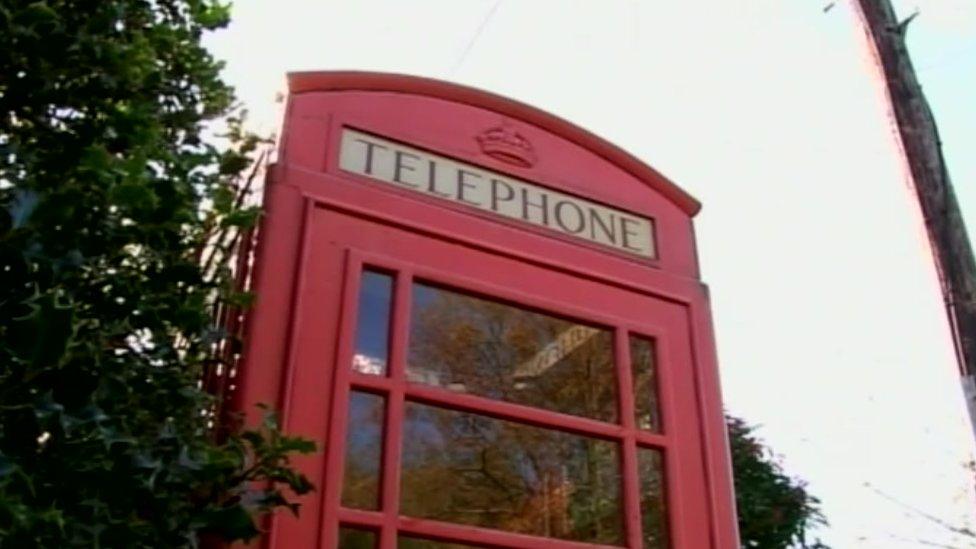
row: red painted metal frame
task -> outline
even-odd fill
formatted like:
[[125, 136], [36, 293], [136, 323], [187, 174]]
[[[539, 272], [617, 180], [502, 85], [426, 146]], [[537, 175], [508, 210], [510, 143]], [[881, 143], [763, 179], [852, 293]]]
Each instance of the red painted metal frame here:
[[[329, 483], [325, 496], [322, 546], [334, 546], [339, 523], [354, 526], [380, 528], [380, 549], [394, 549], [396, 532], [436, 536], [457, 541], [480, 542], [490, 541], [500, 547], [594, 547], [587, 544], [572, 543], [467, 527], [461, 528], [431, 521], [399, 517], [399, 449], [405, 399], [556, 430], [620, 442], [627, 546], [641, 547], [640, 517], [636, 454], [637, 445], [660, 449], [667, 455], [675, 437], [636, 430], [629, 358], [628, 326], [635, 321], [609, 316], [605, 311], [579, 310], [562, 300], [545, 300], [535, 296], [518, 295], [508, 287], [491, 284], [483, 279], [466, 278], [383, 257], [353, 251], [348, 254], [345, 298], [354, 300], [343, 304], [345, 313], [340, 334], [341, 341], [332, 412], [332, 427], [327, 445], [331, 448], [326, 475], [327, 479], [341, 479], [343, 469], [343, 446], [346, 438], [345, 425], [349, 390], [360, 390], [383, 395], [387, 403], [386, 435], [383, 447], [382, 510], [377, 516], [344, 509], [339, 504], [340, 482]], [[501, 296], [525, 306], [534, 306], [559, 314], [568, 314], [613, 327], [620, 400], [620, 426], [470, 395], [458, 394], [406, 382], [404, 372], [410, 291], [415, 272], [425, 281], [439, 283], [497, 298]], [[352, 363], [352, 351], [346, 343], [354, 340], [352, 331], [356, 323], [355, 302], [360, 274], [365, 266], [396, 275], [392, 325], [390, 370], [387, 377], [358, 374], [343, 366]], [[642, 325], [644, 334], [649, 334], [665, 348], [670, 340], [666, 331]], [[456, 262], [465, 262], [460, 253], [451, 259]], [[419, 524], [425, 526], [420, 531], [414, 527]]]
[[[694, 396], [690, 389], [671, 386], [670, 379], [687, 378], [674, 371], [674, 365], [690, 364], [690, 342], [685, 329], [686, 315], [673, 304], [658, 300], [655, 306], [651, 296], [604, 288], [600, 306], [573, 304], [573, 292], [591, 295], [602, 290], [600, 284], [559, 273], [549, 273], [547, 281], [533, 284], [530, 292], [512, 288], [514, 280], [525, 277], [541, 281], [541, 267], [488, 257], [482, 252], [461, 249], [448, 253], [449, 244], [329, 210], [313, 211], [311, 242], [331, 239], [347, 245], [341, 328], [327, 448], [331, 448], [326, 466], [321, 546], [334, 547], [340, 517], [349, 525], [379, 528], [383, 549], [394, 547], [396, 531], [428, 535], [460, 541], [488, 541], [500, 547], [573, 547], [582, 545], [469, 528], [469, 535], [458, 535], [457, 527], [400, 517], [396, 512], [399, 439], [404, 399], [620, 442], [628, 545], [637, 548], [640, 542], [636, 446], [663, 449], [668, 480], [668, 489], [674, 545], [680, 547], [686, 537], [701, 547], [708, 535], [680, 513], [695, 504], [697, 498], [687, 499], [688, 494], [704, 495], [702, 459], [681, 450], [694, 444], [698, 435]], [[521, 305], [614, 328], [620, 395], [620, 425], [615, 425], [569, 415], [406, 383], [403, 374], [410, 286], [414, 277]], [[388, 429], [383, 454], [383, 512], [371, 515], [341, 508], [339, 500], [349, 390], [362, 390], [387, 396]], [[359, 278], [365, 265], [396, 275], [389, 378], [352, 373], [346, 365], [351, 365]], [[640, 431], [635, 428], [628, 357], [628, 335], [635, 332], [658, 341], [661, 384], [660, 393], [665, 413], [663, 435]], [[359, 251], [372, 245], [398, 257]], [[672, 311], [669, 317], [659, 316], [666, 310]], [[425, 527], [419, 531], [412, 528], [419, 523]], [[708, 513], [699, 507], [702, 517]]]
[[[267, 547], [334, 547], [338, 521], [377, 531], [382, 549], [395, 547], [395, 532], [502, 547], [581, 547], [585, 545], [398, 516], [398, 464], [404, 402], [407, 398], [622, 442], [621, 466], [630, 479], [623, 484], [628, 546], [639, 547], [639, 515], [634, 514], [640, 495], [635, 479], [637, 446], [663, 448], [673, 548], [737, 548], [732, 488], [707, 294], [698, 279], [690, 217], [698, 203], [651, 169], [599, 138], [531, 107], [468, 88], [410, 77], [357, 73], [295, 74], [279, 164], [269, 179], [254, 278], [258, 301], [247, 325], [248, 335], [234, 407], [253, 415], [253, 403], [265, 402], [280, 409], [286, 430], [323, 441], [325, 451], [297, 462], [321, 491], [304, 499], [301, 519], [279, 514], [268, 525], [270, 532], [261, 543]], [[620, 366], [620, 426], [406, 383], [403, 370], [411, 283], [414, 276], [615, 328], [614, 345], [618, 365], [627, 365], [629, 332], [656, 339], [663, 434], [635, 430], [629, 368]], [[503, 220], [493, 220], [376, 186], [333, 169], [338, 129], [352, 121], [363, 130], [414, 142], [433, 151], [626, 208], [634, 208], [661, 221], [662, 261], [651, 265], [535, 232]], [[351, 388], [386, 395], [387, 402], [380, 512], [343, 509], [339, 504], [348, 393]], [[571, 166], [597, 175], [580, 186], [569, 168], [541, 166], [537, 172], [492, 164], [463, 147], [451, 149], [451, 125], [476, 117], [479, 108], [529, 124], [525, 130], [551, 154], [592, 155]], [[349, 369], [359, 273], [366, 264], [396, 275], [389, 378], [353, 374]], [[597, 294], [631, 295], [635, 302], [659, 303], [685, 311], [666, 323], [651, 310], [615, 316], [537, 284], [536, 280], [520, 281], [509, 273], [459, 273], [455, 263], [468, 256], [551, 280], [558, 275], [578, 287], [603, 288]], [[444, 122], [412, 131], [403, 114], [390, 110], [398, 105], [416, 115], [443, 112]], [[429, 256], [415, 256], [416, 248], [427, 248]], [[624, 171], [600, 168], [601, 161]]]
[[647, 183], [677, 205], [689, 216], [695, 215], [702, 207], [697, 200], [664, 176], [625, 151], [589, 132], [565, 120], [517, 101], [473, 88], [413, 76], [349, 71], [335, 72], [297, 72], [289, 74], [289, 91], [293, 94], [334, 91], [363, 91], [392, 92], [437, 98], [459, 103], [472, 105], [527, 122], [579, 144], [604, 158], [609, 162], [626, 170]]

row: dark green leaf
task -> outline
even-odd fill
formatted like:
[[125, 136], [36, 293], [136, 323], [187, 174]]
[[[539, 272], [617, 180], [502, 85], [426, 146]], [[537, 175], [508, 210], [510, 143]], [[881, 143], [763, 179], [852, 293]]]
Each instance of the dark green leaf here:
[[229, 541], [236, 540], [250, 540], [259, 534], [251, 516], [246, 510], [239, 506], [235, 506], [207, 512], [204, 519], [205, 530], [216, 532], [224, 539]]
[[34, 211], [39, 201], [39, 195], [34, 191], [30, 189], [16, 189], [13, 194], [13, 198], [7, 208], [12, 221], [12, 227], [16, 229], [24, 226]]
[[61, 303], [51, 292], [31, 298], [26, 304], [31, 312], [27, 315], [13, 319], [10, 329], [11, 337], [9, 343], [11, 350], [16, 357], [35, 366], [57, 365], [65, 352], [74, 330], [73, 306], [69, 303]]
[[[0, 192], [2, 202], [0, 254], [0, 396], [0, 547], [193, 547], [203, 530], [224, 540], [252, 538], [261, 514], [297, 506], [287, 499], [312, 487], [289, 463], [290, 457], [309, 450], [310, 444], [283, 436], [277, 422], [269, 421], [244, 434], [227, 426], [218, 441], [211, 412], [217, 403], [199, 384], [213, 364], [231, 365], [212, 354], [216, 343], [231, 341], [212, 316], [217, 307], [246, 306], [252, 297], [236, 288], [231, 263], [240, 228], [252, 227], [259, 215], [255, 208], [239, 208], [239, 192], [267, 141], [247, 133], [241, 112], [232, 111], [233, 91], [220, 79], [221, 65], [200, 44], [206, 30], [225, 25], [230, 7], [220, 0], [102, 1], [81, 3], [32, 0], [0, 3]], [[216, 126], [230, 128], [218, 145], [204, 129]], [[202, 268], [219, 232], [215, 264]], [[265, 489], [277, 495], [260, 501]]]

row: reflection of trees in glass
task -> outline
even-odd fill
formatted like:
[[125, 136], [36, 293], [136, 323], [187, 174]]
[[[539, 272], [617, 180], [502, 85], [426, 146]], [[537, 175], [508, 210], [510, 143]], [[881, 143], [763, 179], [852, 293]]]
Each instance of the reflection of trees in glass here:
[[378, 508], [383, 419], [385, 404], [385, 398], [373, 394], [353, 391], [350, 395], [346, 441], [346, 451], [342, 490], [342, 505], [349, 507], [374, 510]]
[[425, 539], [400, 536], [397, 541], [397, 549], [474, 549], [475, 546], [453, 543], [439, 542]]
[[[547, 536], [616, 544], [622, 538], [619, 463], [617, 444], [473, 415], [410, 404], [404, 435], [402, 509], [405, 514]], [[610, 332], [519, 308], [422, 285], [414, 286], [408, 379], [453, 390], [606, 421], [617, 421], [617, 391]]]
[[668, 548], [667, 510], [664, 489], [663, 466], [661, 454], [658, 450], [647, 448], [638, 448], [637, 452], [638, 462], [638, 473], [640, 485], [642, 528], [642, 532], [645, 549], [660, 548]]
[[660, 428], [655, 348], [654, 341], [648, 338], [631, 335], [629, 339], [632, 378], [635, 407], [635, 421], [638, 428], [659, 432]]
[[622, 519], [619, 490], [620, 485], [618, 444], [415, 403], [408, 403], [404, 434], [401, 513], [408, 515], [545, 536], [601, 543], [618, 543], [622, 541]]
[[617, 421], [617, 389], [613, 363], [611, 332], [538, 313], [419, 284], [414, 287], [408, 373], [409, 380], [445, 387], [453, 390], [611, 422]]
[[373, 532], [349, 528], [340, 528], [338, 549], [374, 549], [376, 542], [376, 534]]

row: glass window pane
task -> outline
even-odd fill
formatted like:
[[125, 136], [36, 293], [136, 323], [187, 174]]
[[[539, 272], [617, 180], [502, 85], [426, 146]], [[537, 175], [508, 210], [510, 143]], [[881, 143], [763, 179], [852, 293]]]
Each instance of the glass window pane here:
[[359, 294], [355, 352], [352, 366], [354, 370], [363, 373], [377, 375], [385, 375], [387, 367], [393, 279], [390, 275], [369, 271], [363, 271]]
[[641, 490], [641, 508], [644, 549], [666, 549], [668, 545], [667, 517], [661, 454], [658, 450], [643, 448], [638, 448], [637, 456]]
[[339, 549], [373, 549], [376, 544], [376, 536], [374, 532], [343, 527], [339, 531]]
[[339, 533], [339, 549], [373, 549], [376, 545], [376, 535], [374, 532], [343, 527]]
[[450, 543], [403, 536], [399, 536], [397, 542], [397, 549], [471, 549], [477, 546], [455, 543]]
[[407, 401], [403, 436], [401, 512], [406, 515], [535, 535], [597, 543], [617, 544], [622, 541], [622, 516], [620, 498], [619, 444], [615, 443]]
[[653, 340], [638, 336], [631, 335], [629, 340], [632, 374], [634, 389], [636, 424], [637, 428], [660, 432], [660, 417], [658, 395], [658, 387], [655, 356], [655, 348]]
[[414, 284], [413, 301], [407, 374], [408, 380], [462, 392], [610, 422], [617, 422], [617, 393], [610, 331], [539, 313], [422, 284]]
[[378, 509], [380, 471], [385, 402], [383, 397], [368, 393], [353, 391], [350, 396], [345, 455], [345, 468], [342, 489], [342, 505], [349, 507], [373, 510]]

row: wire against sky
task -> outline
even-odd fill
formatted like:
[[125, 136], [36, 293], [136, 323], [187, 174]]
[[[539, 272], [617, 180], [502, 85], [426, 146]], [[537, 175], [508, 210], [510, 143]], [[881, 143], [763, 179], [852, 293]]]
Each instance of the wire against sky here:
[[478, 40], [498, 9], [503, 0], [497, 0], [490, 10], [488, 11], [463, 51], [449, 72], [449, 76], [453, 76], [458, 71]]

